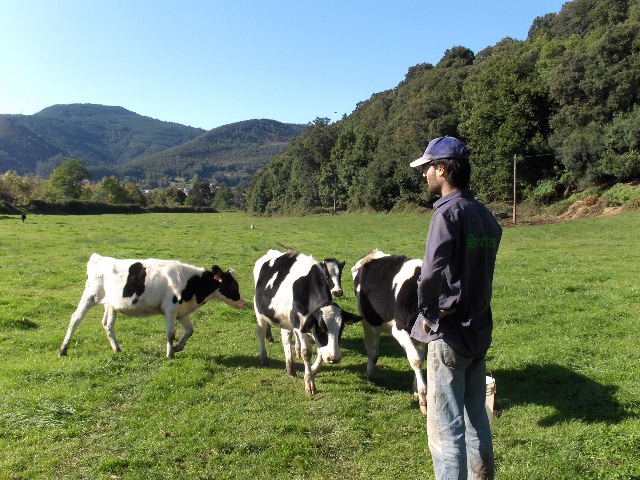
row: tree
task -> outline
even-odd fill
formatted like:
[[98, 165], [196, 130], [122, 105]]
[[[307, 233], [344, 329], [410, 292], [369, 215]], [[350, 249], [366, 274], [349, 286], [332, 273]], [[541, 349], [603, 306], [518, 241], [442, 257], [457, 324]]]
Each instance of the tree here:
[[232, 207], [233, 197], [234, 197], [233, 193], [226, 184], [222, 183], [218, 188], [212, 201], [211, 206], [217, 210], [223, 210], [228, 209]]
[[201, 207], [208, 206], [211, 204], [213, 197], [210, 187], [209, 183], [201, 181], [196, 181], [188, 194], [185, 202], [188, 206], [195, 207]]
[[131, 203], [131, 199], [128, 195], [127, 191], [118, 181], [114, 176], [111, 176], [103, 179], [100, 186], [105, 199], [107, 203], [118, 204], [122, 204]]
[[60, 199], [76, 199], [80, 198], [82, 191], [83, 183], [89, 180], [90, 176], [85, 164], [81, 160], [75, 159], [70, 159], [65, 162], [54, 170], [48, 180], [48, 192], [53, 198]]
[[127, 195], [131, 202], [142, 206], [146, 206], [147, 202], [146, 198], [144, 194], [136, 183], [131, 182], [127, 182], [124, 186]]
[[8, 201], [12, 203], [24, 203], [40, 194], [42, 190], [42, 182], [39, 177], [27, 176], [20, 176], [14, 171], [9, 171], [5, 174], [0, 176], [0, 199]]

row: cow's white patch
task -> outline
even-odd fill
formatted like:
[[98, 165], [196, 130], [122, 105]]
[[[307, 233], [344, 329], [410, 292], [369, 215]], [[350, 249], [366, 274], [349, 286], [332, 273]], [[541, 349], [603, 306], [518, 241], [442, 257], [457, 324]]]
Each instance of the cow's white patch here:
[[394, 291], [394, 298], [397, 299], [401, 289], [405, 282], [413, 277], [416, 269], [421, 267], [423, 261], [416, 259], [412, 259], [405, 262], [399, 272], [395, 275], [392, 283], [392, 287]]
[[266, 286], [266, 288], [273, 288], [273, 286], [277, 278], [278, 274], [278, 272], [276, 272], [267, 283]]

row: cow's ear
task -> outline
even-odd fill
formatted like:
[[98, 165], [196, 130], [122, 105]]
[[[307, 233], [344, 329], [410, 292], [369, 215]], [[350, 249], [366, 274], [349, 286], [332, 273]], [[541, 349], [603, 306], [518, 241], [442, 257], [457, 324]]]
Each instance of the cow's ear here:
[[223, 272], [221, 268], [217, 265], [213, 265], [212, 270], [212, 271], [214, 275], [214, 279], [218, 281], [221, 281]]
[[303, 333], [309, 333], [310, 331], [316, 323], [316, 318], [314, 314], [310, 314], [307, 318], [301, 329], [302, 334]]
[[362, 316], [351, 313], [341, 309], [341, 313], [344, 323], [348, 325], [352, 325], [352, 324], [357, 322], [363, 320]]
[[343, 261], [338, 263], [340, 273], [341, 272], [342, 272], [345, 265], [345, 261]]

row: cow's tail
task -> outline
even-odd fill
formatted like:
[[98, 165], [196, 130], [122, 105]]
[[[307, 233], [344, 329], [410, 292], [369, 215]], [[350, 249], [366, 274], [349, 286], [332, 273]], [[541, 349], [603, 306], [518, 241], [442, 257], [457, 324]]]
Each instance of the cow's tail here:
[[376, 248], [368, 254], [359, 260], [357, 262], [351, 269], [351, 273], [355, 274], [367, 263], [368, 263], [374, 259], [386, 255]]
[[277, 245], [282, 248], [288, 253], [293, 254], [299, 254], [300, 252], [296, 249], [289, 247], [286, 246], [279, 242], [276, 242]]

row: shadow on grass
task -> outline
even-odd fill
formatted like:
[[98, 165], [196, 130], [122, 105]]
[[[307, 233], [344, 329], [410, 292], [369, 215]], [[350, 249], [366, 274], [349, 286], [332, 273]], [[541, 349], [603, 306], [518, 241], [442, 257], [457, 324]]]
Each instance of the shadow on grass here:
[[[253, 356], [241, 355], [214, 355], [212, 360], [216, 363], [227, 367], [234, 368], [253, 369], [257, 368], [280, 369], [284, 371], [285, 367], [285, 362], [278, 359], [269, 358], [269, 365], [265, 367], [262, 366], [257, 355]], [[301, 360], [298, 360], [296, 363], [301, 365]]]
[[[392, 391], [407, 392], [413, 392], [413, 385], [414, 375], [408, 364], [404, 370], [399, 370], [383, 364], [379, 363], [376, 369], [376, 381], [371, 384], [378, 388]], [[262, 366], [257, 356], [235, 355], [217, 355], [212, 358], [215, 363], [231, 368], [254, 369], [263, 369], [280, 370], [285, 374], [285, 362], [279, 359], [269, 358], [269, 365], [265, 367]], [[332, 365], [323, 364], [319, 370], [318, 375], [322, 376], [323, 372], [329, 370], [351, 372], [366, 381], [366, 355], [364, 361], [356, 364], [349, 364], [342, 362], [338, 364]], [[302, 360], [298, 358], [294, 358], [294, 367], [298, 375], [304, 374], [304, 366]], [[316, 354], [314, 349], [314, 360]]]
[[499, 370], [491, 372], [496, 379], [496, 408], [503, 411], [516, 406], [533, 404], [553, 407], [557, 413], [538, 420], [538, 426], [547, 427], [569, 420], [578, 420], [590, 423], [618, 423], [631, 416], [615, 398], [617, 386], [600, 384], [566, 367], [555, 364], [529, 365], [517, 370]]

